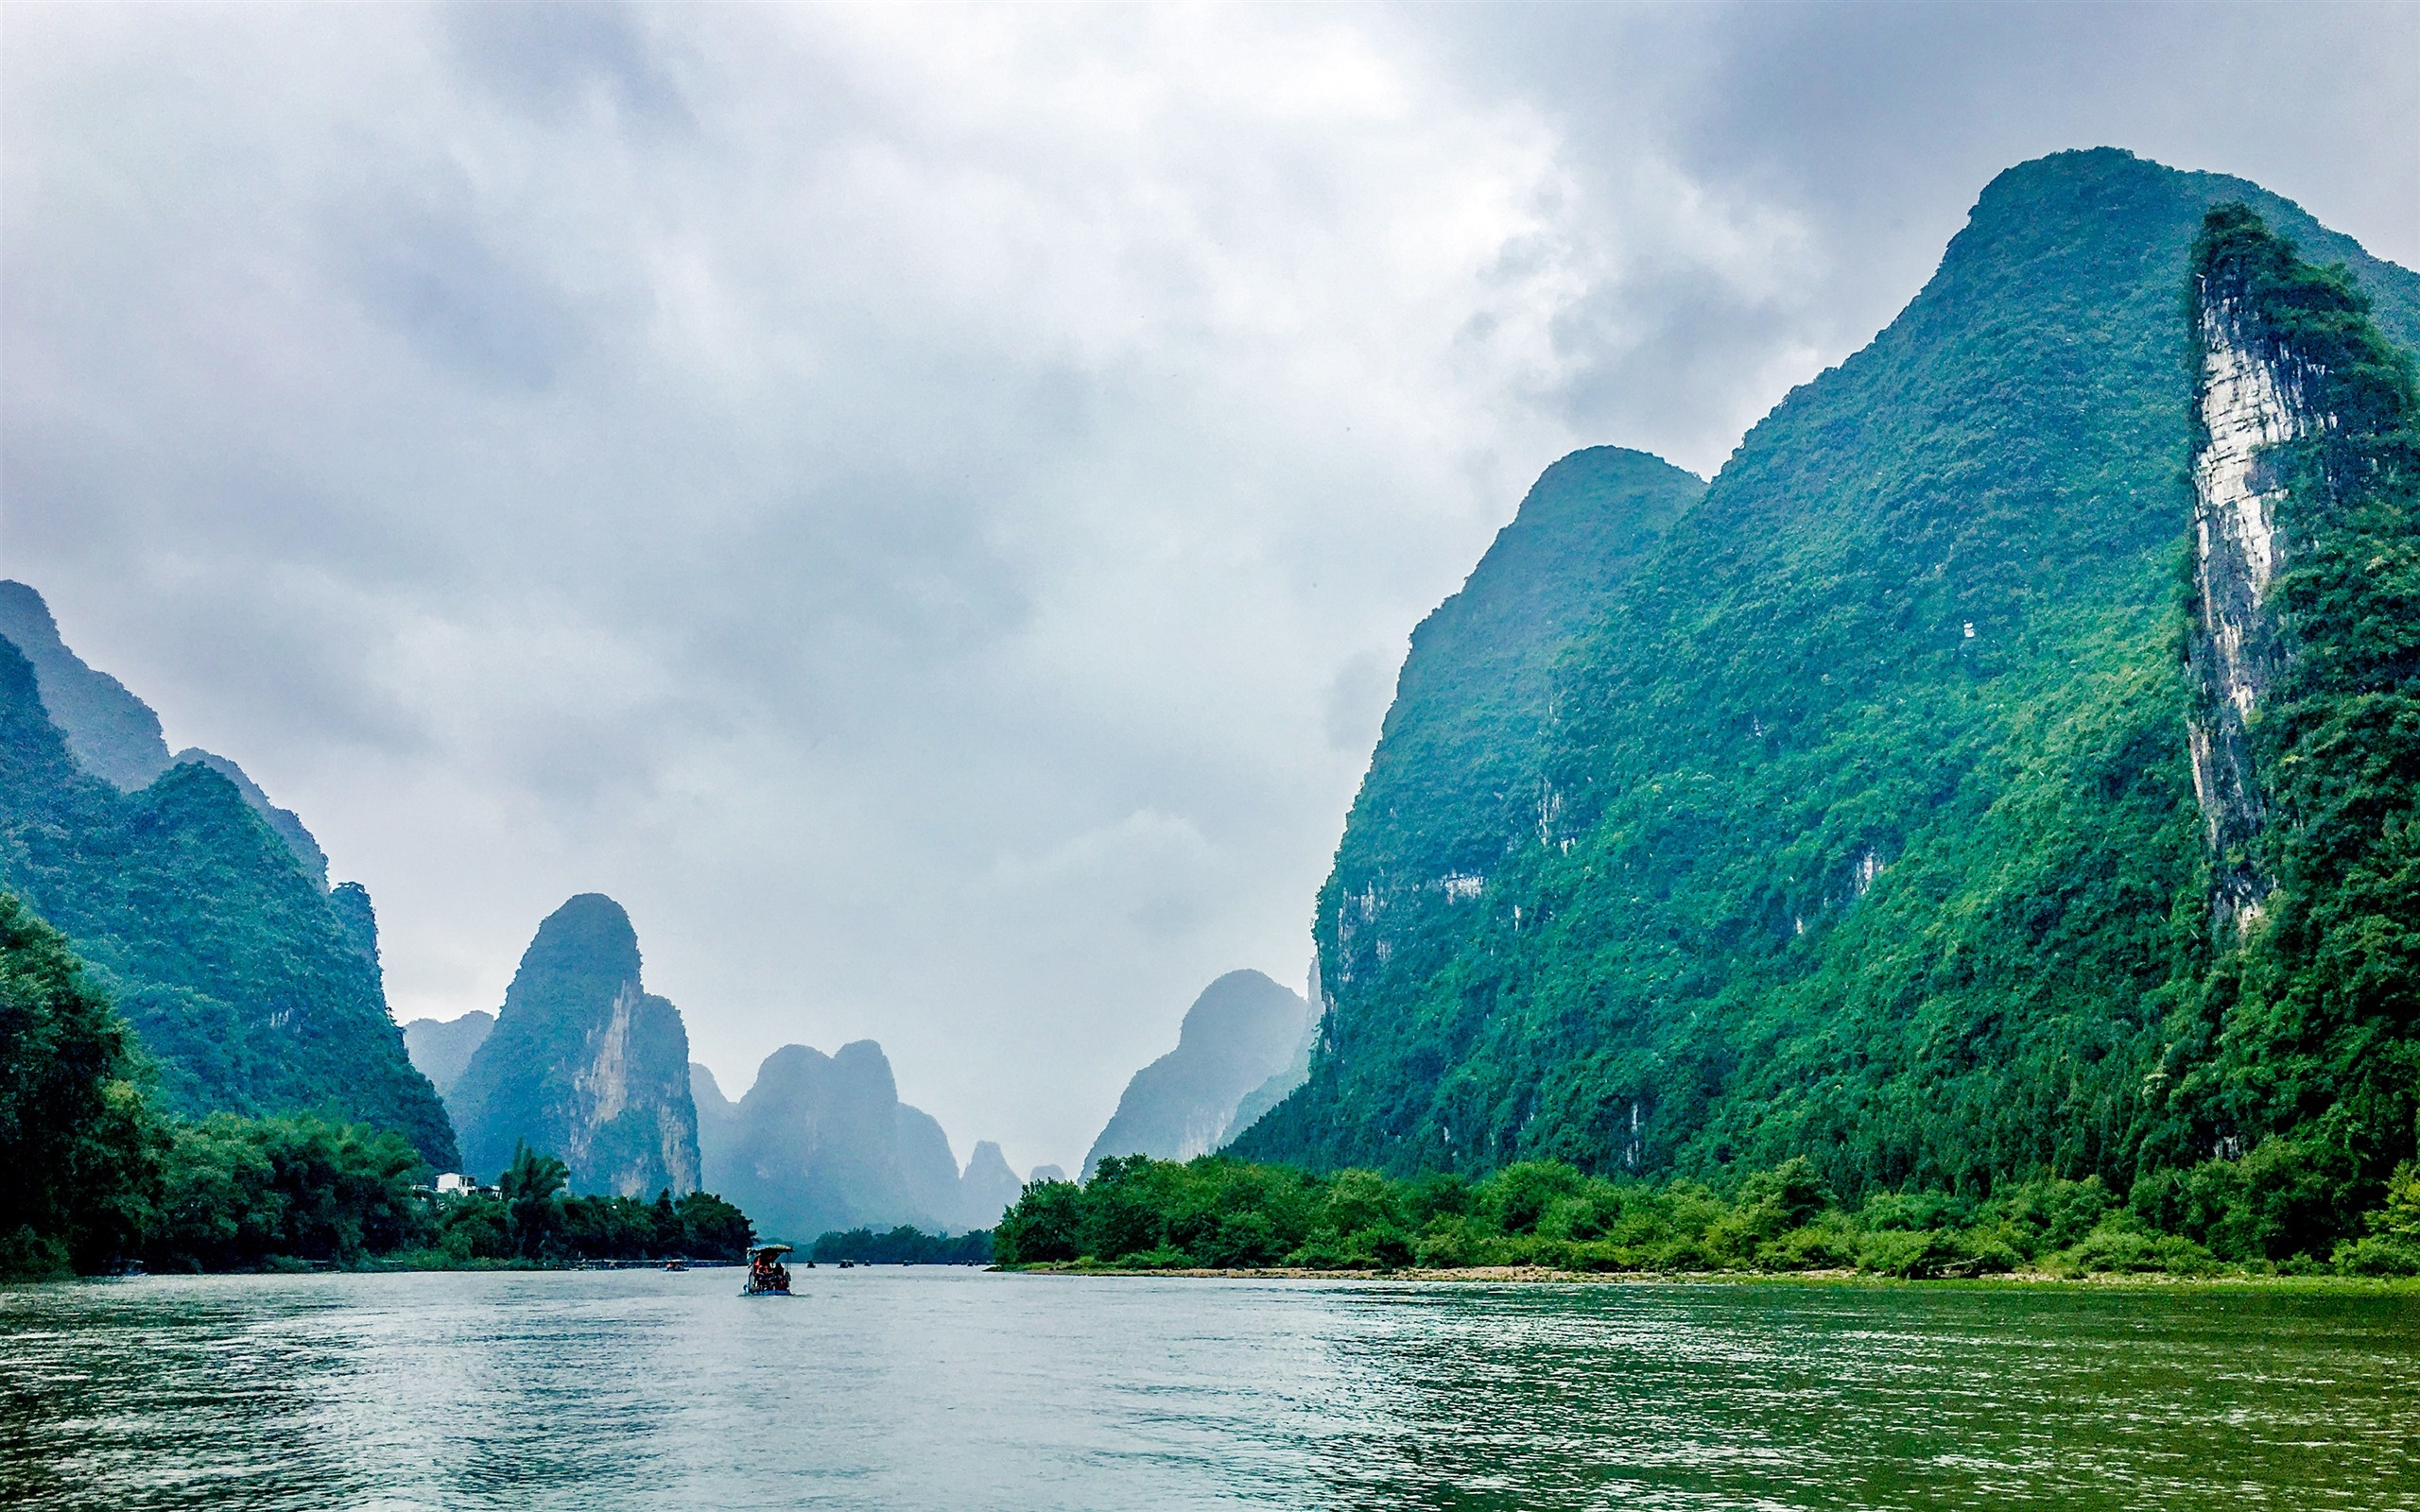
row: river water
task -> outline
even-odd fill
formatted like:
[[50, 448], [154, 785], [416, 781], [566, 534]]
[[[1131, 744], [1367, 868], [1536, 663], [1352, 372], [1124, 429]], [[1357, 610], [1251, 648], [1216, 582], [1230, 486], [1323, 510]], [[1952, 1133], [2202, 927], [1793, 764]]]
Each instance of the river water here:
[[2420, 1295], [2211, 1288], [1514, 1285], [1045, 1277], [888, 1268], [799, 1270], [794, 1299], [741, 1299], [735, 1271], [162, 1279], [0, 1289], [0, 1504], [51, 1508], [974, 1509], [1317, 1508], [2420, 1508]]

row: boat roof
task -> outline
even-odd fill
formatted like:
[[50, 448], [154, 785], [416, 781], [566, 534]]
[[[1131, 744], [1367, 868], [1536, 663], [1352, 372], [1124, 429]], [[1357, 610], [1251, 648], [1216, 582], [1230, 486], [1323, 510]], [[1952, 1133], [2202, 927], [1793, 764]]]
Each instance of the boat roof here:
[[793, 1246], [784, 1244], [770, 1244], [751, 1246], [748, 1252], [752, 1255], [765, 1255], [787, 1253], [792, 1251]]

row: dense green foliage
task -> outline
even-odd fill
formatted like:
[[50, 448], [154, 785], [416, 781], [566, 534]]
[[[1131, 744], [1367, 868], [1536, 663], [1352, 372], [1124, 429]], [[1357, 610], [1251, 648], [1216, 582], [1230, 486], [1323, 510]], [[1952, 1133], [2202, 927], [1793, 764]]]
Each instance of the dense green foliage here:
[[[999, 1225], [992, 1246], [999, 1263], [1164, 1268], [1457, 1269], [1477, 1266], [1540, 1266], [1564, 1270], [1652, 1272], [1858, 1270], [1917, 1280], [2030, 1270], [2053, 1274], [2274, 1272], [2254, 1226], [2193, 1225], [2186, 1187], [2139, 1183], [2130, 1203], [2095, 1177], [2008, 1183], [1989, 1198], [1878, 1193], [1854, 1210], [1843, 1207], [1804, 1157], [1747, 1177], [1729, 1199], [1689, 1180], [1661, 1184], [1588, 1176], [1561, 1161], [1516, 1161], [1476, 1182], [1450, 1173], [1406, 1180], [1353, 1168], [1324, 1175], [1210, 1156], [1183, 1164], [1136, 1157], [1107, 1160], [1090, 1183], [1035, 1183]], [[2332, 1268], [2349, 1275], [2420, 1275], [2420, 1168], [2398, 1171], [2393, 1200], [2370, 1220], [2368, 1238], [2337, 1246]], [[2232, 1168], [2215, 1161], [2194, 1178], [2232, 1179]]]
[[1538, 479], [1463, 586], [1417, 626], [1382, 735], [1340, 848], [1339, 869], [1391, 888], [1390, 906], [1398, 911], [1452, 910], [1457, 900], [1437, 884], [1445, 877], [1484, 877], [1544, 821], [1539, 766], [1549, 730], [1553, 667], [1571, 642], [1614, 605], [1629, 577], [1706, 486], [1696, 476], [1647, 454], [1615, 447], [1582, 449], [1555, 463]]
[[[1560, 660], [1536, 800], [1479, 864], [1463, 802], [1379, 816], [1358, 803], [1314, 920], [1330, 1008], [1309, 1084], [1234, 1146], [1248, 1158], [1475, 1175], [1546, 1157], [1600, 1175], [1683, 1176], [1719, 1188], [1800, 1155], [1847, 1201], [1929, 1191], [1975, 1211], [2031, 1183], [2098, 1181], [2139, 1219], [2229, 1235], [2250, 1224], [2262, 1249], [2328, 1254], [2411, 1147], [2411, 727], [2395, 692], [2411, 676], [2410, 520], [2391, 505], [2394, 363], [2344, 292], [2358, 280], [2395, 340], [2420, 338], [2420, 284], [2251, 185], [2100, 151], [2046, 158], [1996, 180], [1926, 289], [1866, 350], [1788, 397], [1618, 584]], [[2289, 588], [2315, 677], [2349, 679], [2280, 719], [2274, 738], [2311, 752], [2277, 792], [2305, 861], [2278, 858], [2281, 889], [2312, 880], [2248, 957], [2209, 932], [2208, 867], [2187, 761], [2179, 579], [2191, 509], [2192, 327], [2177, 311], [2206, 208], [2238, 198], [2358, 273], [2290, 272], [2295, 307], [2336, 331], [2378, 417], [2331, 437], [2369, 502], [2336, 509], [2370, 550], [2312, 549], [2310, 589]], [[1458, 669], [1410, 666], [1372, 773], [1419, 757], [1395, 731], [1447, 716], [1405, 702], [1468, 697]], [[2273, 1153], [2214, 1170], [2205, 1158], [2276, 1135]], [[1359, 836], [1370, 826], [1433, 829], [1439, 845]]]
[[523, 1263], [555, 1264], [601, 1260], [628, 1261], [676, 1258], [736, 1261], [754, 1237], [752, 1226], [740, 1210], [711, 1193], [692, 1192], [676, 1200], [666, 1188], [650, 1202], [630, 1197], [570, 1194], [564, 1162], [522, 1146], [492, 1191], [439, 1198], [429, 1252], [405, 1258], [415, 1263]]
[[183, 1116], [220, 1111], [255, 1114], [320, 1107], [405, 1135], [425, 1159], [451, 1165], [455, 1150], [451, 1126], [434, 1091], [410, 1065], [386, 1005], [376, 959], [360, 948], [360, 901], [333, 902], [225, 777], [199, 764], [177, 765], [140, 791], [126, 794], [78, 767], [43, 710], [31, 666], [13, 645], [0, 641], [0, 885], [20, 895], [71, 940], [99, 987], [132, 1026], [157, 1073], [161, 1106]]
[[256, 1268], [276, 1261], [346, 1264], [427, 1243], [431, 1230], [427, 1205], [418, 1186], [427, 1167], [401, 1135], [302, 1113], [251, 1120], [221, 1112], [197, 1122], [169, 1124], [163, 1194], [144, 1244], [146, 1262], [155, 1269], [215, 1270]]
[[85, 973], [64, 939], [13, 896], [0, 892], [0, 1276], [50, 1275], [98, 1268], [134, 1248], [158, 1183], [156, 1136], [140, 1089], [127, 1027]]
[[491, 1191], [440, 1194], [425, 1187], [426, 1168], [401, 1136], [300, 1114], [251, 1121], [221, 1113], [196, 1123], [171, 1125], [163, 1199], [147, 1228], [143, 1252], [154, 1269], [219, 1270], [272, 1268], [290, 1264], [442, 1266], [489, 1263], [565, 1264], [586, 1260], [736, 1259], [753, 1235], [745, 1214], [711, 1194], [691, 1193], [674, 1201], [667, 1188], [653, 1200], [569, 1194], [562, 1160], [522, 1148]]
[[823, 1233], [816, 1242], [808, 1258], [820, 1263], [968, 1265], [988, 1264], [993, 1261], [992, 1233], [979, 1229], [954, 1236], [926, 1233], [911, 1226], [899, 1226], [879, 1233], [868, 1228]]

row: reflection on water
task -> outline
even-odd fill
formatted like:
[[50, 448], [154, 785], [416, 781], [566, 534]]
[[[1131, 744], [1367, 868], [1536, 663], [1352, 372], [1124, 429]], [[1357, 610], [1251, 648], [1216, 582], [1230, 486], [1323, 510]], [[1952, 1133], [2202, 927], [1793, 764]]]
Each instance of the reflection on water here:
[[2420, 1295], [2191, 1290], [1443, 1285], [1018, 1277], [887, 1269], [799, 1271], [797, 1298], [742, 1300], [731, 1273], [237, 1278], [100, 1282], [0, 1290], [0, 1503], [66, 1508], [1133, 1508], [1247, 1506], [1346, 1508], [2420, 1507]]

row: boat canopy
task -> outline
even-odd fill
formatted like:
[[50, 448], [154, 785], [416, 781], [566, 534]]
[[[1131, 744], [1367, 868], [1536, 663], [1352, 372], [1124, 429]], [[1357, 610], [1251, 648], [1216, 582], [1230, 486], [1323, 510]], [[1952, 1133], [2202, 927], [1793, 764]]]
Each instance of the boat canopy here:
[[752, 1257], [761, 1255], [769, 1256], [790, 1253], [793, 1247], [784, 1243], [751, 1246], [747, 1253]]

